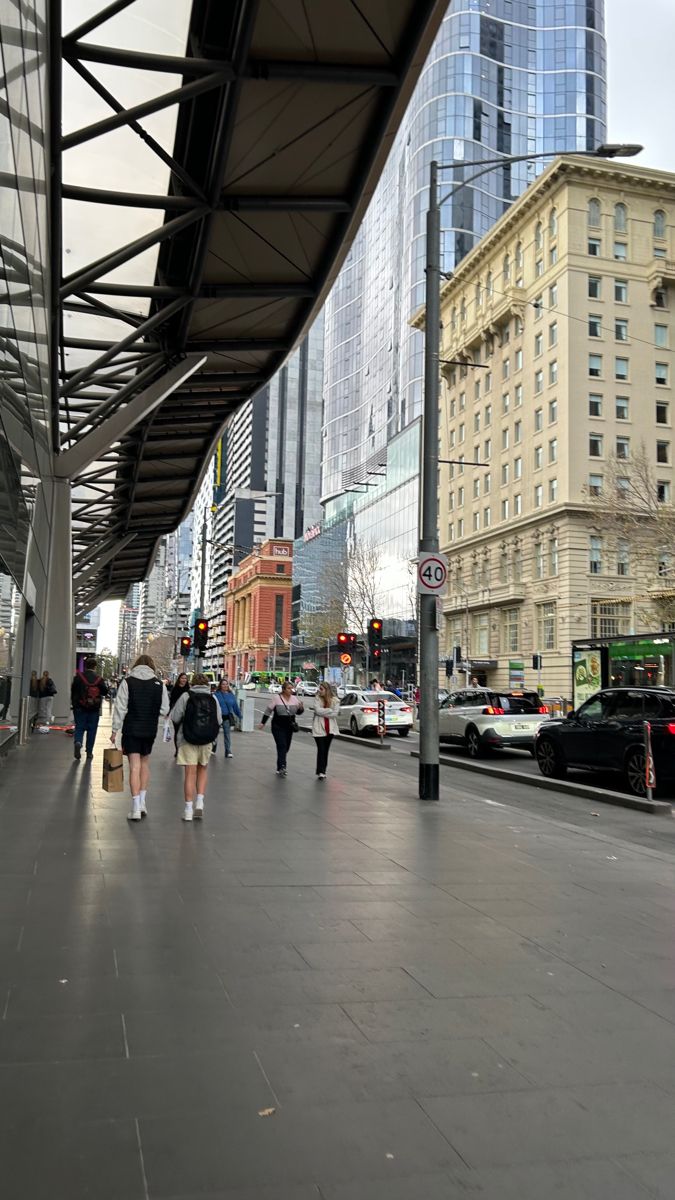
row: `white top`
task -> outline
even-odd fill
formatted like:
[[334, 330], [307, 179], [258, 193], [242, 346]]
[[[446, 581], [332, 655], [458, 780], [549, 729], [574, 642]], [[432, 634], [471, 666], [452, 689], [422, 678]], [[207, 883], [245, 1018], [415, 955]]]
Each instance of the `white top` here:
[[322, 707], [318, 695], [314, 708], [314, 713], [312, 723], [312, 736], [317, 737], [326, 736], [325, 720], [328, 719], [329, 726], [328, 733], [334, 735], [338, 735], [339, 731], [336, 718], [336, 715], [339, 708], [339, 700], [334, 696], [329, 707]]

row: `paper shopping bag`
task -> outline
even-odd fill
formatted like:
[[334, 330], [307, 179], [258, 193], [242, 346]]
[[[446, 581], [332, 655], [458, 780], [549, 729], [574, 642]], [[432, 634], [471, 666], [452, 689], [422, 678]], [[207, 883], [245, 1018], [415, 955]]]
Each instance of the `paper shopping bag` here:
[[102, 784], [103, 790], [112, 793], [122, 792], [124, 790], [123, 761], [122, 751], [116, 748], [105, 748], [103, 756], [103, 773]]

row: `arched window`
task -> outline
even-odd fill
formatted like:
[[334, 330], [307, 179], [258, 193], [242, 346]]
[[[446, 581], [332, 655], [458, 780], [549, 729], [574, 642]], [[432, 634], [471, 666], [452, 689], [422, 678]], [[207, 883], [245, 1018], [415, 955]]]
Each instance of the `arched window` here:
[[516, 259], [515, 257], [516, 267], [517, 271], [522, 271], [523, 267], [523, 249], [522, 244], [519, 240], [516, 247]]
[[494, 289], [492, 273], [488, 272], [486, 283], [486, 289], [487, 297], [488, 301], [491, 301], [493, 297], [493, 293]]
[[476, 308], [479, 309], [482, 307], [482, 287], [480, 281], [478, 281], [475, 286], [475, 300]]
[[599, 200], [594, 198], [588, 201], [588, 227], [599, 227], [600, 225], [601, 215], [600, 204]]
[[549, 233], [551, 237], [557, 237], [557, 212], [555, 208], [553, 208], [549, 216]]
[[451, 314], [451, 331], [455, 333], [457, 322], [457, 312], [456, 307], [453, 307]]
[[618, 233], [625, 233], [627, 228], [627, 210], [625, 204], [621, 203], [616, 203], [614, 211], [614, 230]]
[[466, 321], [466, 299], [462, 298], [460, 309], [460, 320], [462, 323]]
[[541, 222], [538, 222], [535, 229], [535, 246], [537, 250], [541, 249], [543, 245], [543, 227]]
[[656, 210], [654, 214], [653, 233], [655, 238], [665, 239], [666, 235], [666, 213], [662, 210]]
[[510, 258], [507, 253], [504, 258], [503, 265], [503, 278], [505, 283], [509, 283], [511, 270]]

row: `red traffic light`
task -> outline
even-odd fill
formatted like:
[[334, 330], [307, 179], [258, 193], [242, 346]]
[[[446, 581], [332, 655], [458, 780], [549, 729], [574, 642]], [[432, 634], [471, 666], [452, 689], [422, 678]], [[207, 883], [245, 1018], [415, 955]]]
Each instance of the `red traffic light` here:
[[381, 630], [382, 626], [382, 622], [374, 618], [371, 623], [371, 628], [375, 631]]
[[345, 632], [339, 632], [337, 636], [337, 642], [339, 646], [343, 646], [349, 644], [349, 635]]
[[197, 629], [202, 632], [208, 629], [208, 622], [203, 620], [197, 623]]
[[194, 648], [198, 651], [204, 651], [207, 645], [209, 629], [209, 620], [202, 618], [196, 621], [194, 631]]
[[180, 645], [181, 651], [183, 655], [187, 654], [191, 650], [192, 642], [191, 638], [189, 636], [185, 636], [180, 639]]

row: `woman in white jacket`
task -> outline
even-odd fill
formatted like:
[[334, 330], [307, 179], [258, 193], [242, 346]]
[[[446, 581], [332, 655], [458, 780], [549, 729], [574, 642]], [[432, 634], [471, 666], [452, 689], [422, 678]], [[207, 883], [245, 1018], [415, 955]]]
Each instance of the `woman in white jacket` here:
[[316, 774], [319, 780], [326, 780], [326, 775], [329, 750], [334, 736], [339, 733], [336, 717], [339, 706], [339, 702], [329, 682], [322, 682], [319, 686], [315, 702], [312, 729], [317, 748]]

